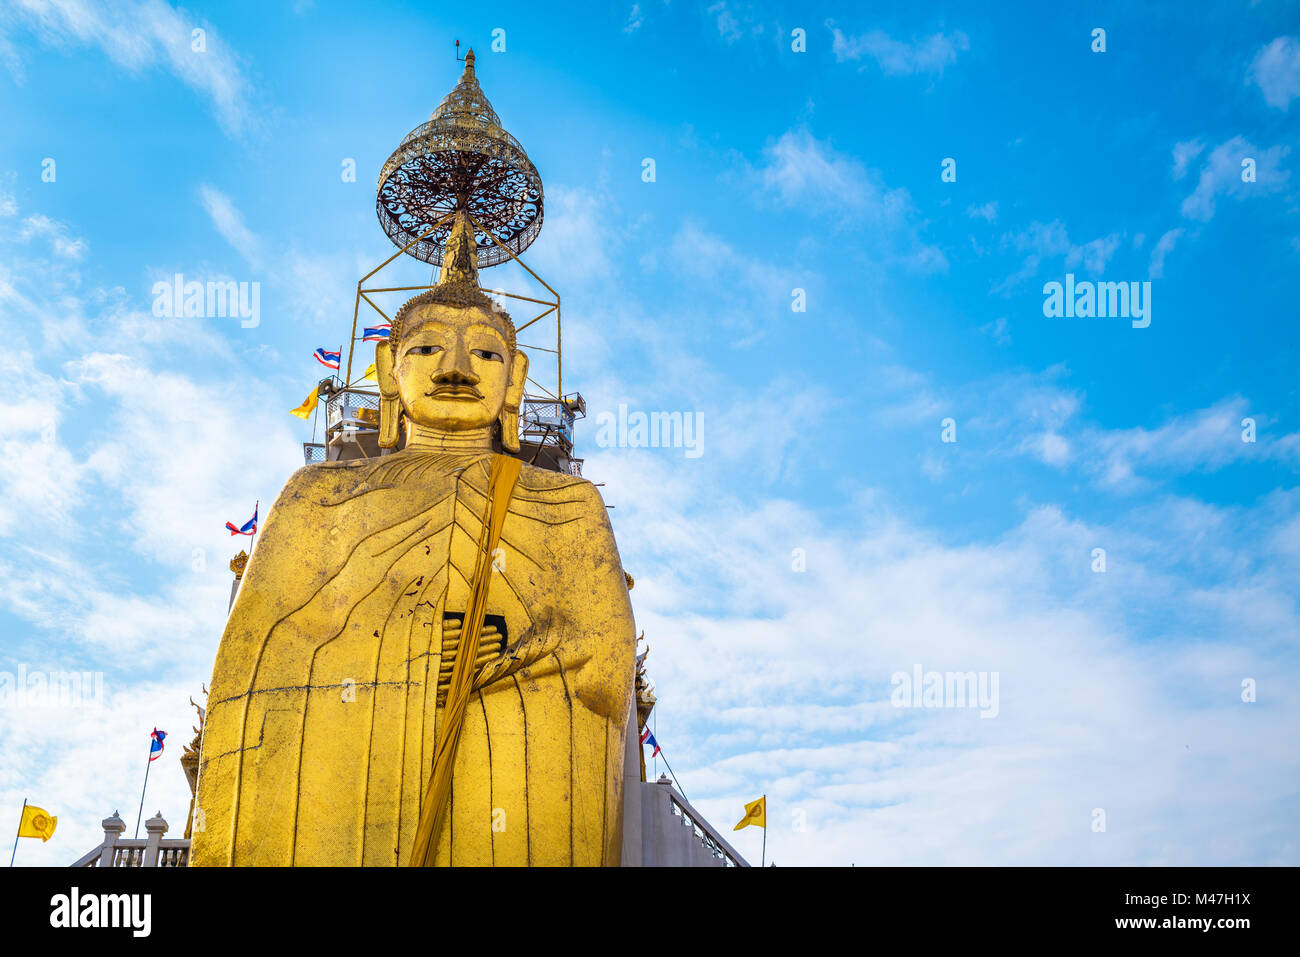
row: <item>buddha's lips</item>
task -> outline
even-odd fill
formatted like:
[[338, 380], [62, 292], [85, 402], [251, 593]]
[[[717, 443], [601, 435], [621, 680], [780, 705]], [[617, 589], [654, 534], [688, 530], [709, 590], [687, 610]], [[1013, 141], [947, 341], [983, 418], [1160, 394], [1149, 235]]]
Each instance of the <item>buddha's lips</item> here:
[[464, 385], [456, 385], [452, 386], [438, 386], [426, 394], [429, 398], [462, 398], [483, 399], [482, 393], [472, 386]]

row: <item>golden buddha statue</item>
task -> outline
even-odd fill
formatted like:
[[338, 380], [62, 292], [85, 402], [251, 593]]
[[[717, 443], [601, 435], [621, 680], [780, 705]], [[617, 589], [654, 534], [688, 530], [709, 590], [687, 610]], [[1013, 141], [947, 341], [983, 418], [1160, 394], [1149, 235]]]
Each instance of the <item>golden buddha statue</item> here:
[[478, 288], [473, 231], [461, 213], [452, 228], [438, 286], [408, 301], [394, 317], [390, 339], [375, 348], [380, 392], [380, 445], [397, 450], [379, 457], [311, 465], [293, 474], [269, 514], [243, 577], [215, 662], [203, 732], [191, 865], [618, 865], [620, 854], [625, 727], [631, 704], [635, 638], [626, 581], [602, 499], [590, 481], [522, 464], [504, 453], [518, 450], [517, 417], [528, 369], [509, 317]]

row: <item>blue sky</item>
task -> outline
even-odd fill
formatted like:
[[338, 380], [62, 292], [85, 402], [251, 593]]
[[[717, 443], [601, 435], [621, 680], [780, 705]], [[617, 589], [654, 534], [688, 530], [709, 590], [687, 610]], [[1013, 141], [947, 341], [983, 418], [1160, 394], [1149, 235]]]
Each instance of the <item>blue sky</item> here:
[[[311, 429], [288, 415], [319, 375], [311, 351], [346, 339], [356, 279], [392, 252], [374, 217], [374, 181], [385, 158], [457, 81], [452, 41], [476, 48], [481, 86], [546, 183], [545, 226], [526, 258], [564, 297], [565, 383], [589, 401], [577, 444], [609, 504], [658, 691], [657, 734], [692, 802], [727, 828], [756, 794], [770, 795], [769, 858], [782, 863], [1297, 864], [1300, 607], [1300, 398], [1296, 390], [1300, 24], [1295, 3], [1178, 5], [889, 4], [617, 3], [593, 10], [503, 2], [454, 20], [436, 4], [227, 4], [18, 2], [0, 12], [0, 310], [10, 418], [0, 446], [0, 671], [103, 671], [105, 700], [72, 706], [11, 702], [0, 711], [0, 798], [14, 813], [25, 796], [61, 817], [55, 841], [19, 848], [26, 863], [66, 863], [96, 844], [100, 817], [134, 809], [151, 727], [173, 732], [146, 807], [182, 827], [189, 796], [175, 759], [191, 725], [187, 700], [208, 677], [229, 593], [227, 522], [274, 500]], [[260, 322], [153, 316], [151, 286], [174, 275], [261, 284]], [[914, 667], [999, 674], [999, 713], [893, 707], [890, 676]], [[1082, 282], [1151, 282], [1151, 320], [1044, 317], [1044, 285], [1070, 273]], [[595, 415], [618, 407], [698, 415], [704, 452], [596, 446]], [[428, 267], [396, 264], [393, 277], [427, 282]], [[761, 834], [747, 828], [735, 843], [756, 858]]]

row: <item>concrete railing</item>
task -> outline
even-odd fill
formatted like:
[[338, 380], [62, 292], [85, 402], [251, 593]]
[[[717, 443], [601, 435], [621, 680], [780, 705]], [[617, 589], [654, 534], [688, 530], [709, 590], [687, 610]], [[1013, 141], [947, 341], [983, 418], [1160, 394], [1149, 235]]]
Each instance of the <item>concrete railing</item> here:
[[688, 866], [749, 867], [748, 863], [735, 850], [669, 782], [661, 779], [658, 783], [640, 783], [642, 820], [642, 866]]
[[746, 867], [750, 866], [665, 777], [656, 783], [640, 781], [642, 765], [636, 706], [634, 701], [630, 706], [625, 739], [623, 832], [622, 839], [622, 865], [626, 867], [655, 866], [679, 866]]
[[186, 839], [166, 839], [162, 836], [167, 832], [168, 824], [159, 813], [145, 823], [147, 839], [124, 839], [125, 824], [115, 811], [112, 816], [102, 821], [104, 839], [101, 845], [74, 862], [73, 867], [183, 867], [188, 865], [190, 841]]

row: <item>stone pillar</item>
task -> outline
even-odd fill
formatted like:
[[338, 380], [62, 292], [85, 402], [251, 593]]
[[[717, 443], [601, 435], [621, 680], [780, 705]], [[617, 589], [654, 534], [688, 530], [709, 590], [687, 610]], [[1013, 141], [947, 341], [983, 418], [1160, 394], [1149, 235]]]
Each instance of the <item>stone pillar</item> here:
[[116, 842], [125, 829], [125, 824], [115, 811], [113, 815], [105, 819], [100, 823], [105, 833], [98, 865], [100, 867], [112, 867]]
[[228, 613], [232, 609], [242, 578], [249, 557], [245, 551], [241, 550], [231, 561], [229, 566], [234, 576], [231, 587], [230, 599], [228, 605]]
[[145, 822], [146, 831], [148, 836], [141, 863], [141, 867], [156, 867], [159, 854], [161, 841], [168, 828], [168, 824], [158, 811], [155, 816]]

